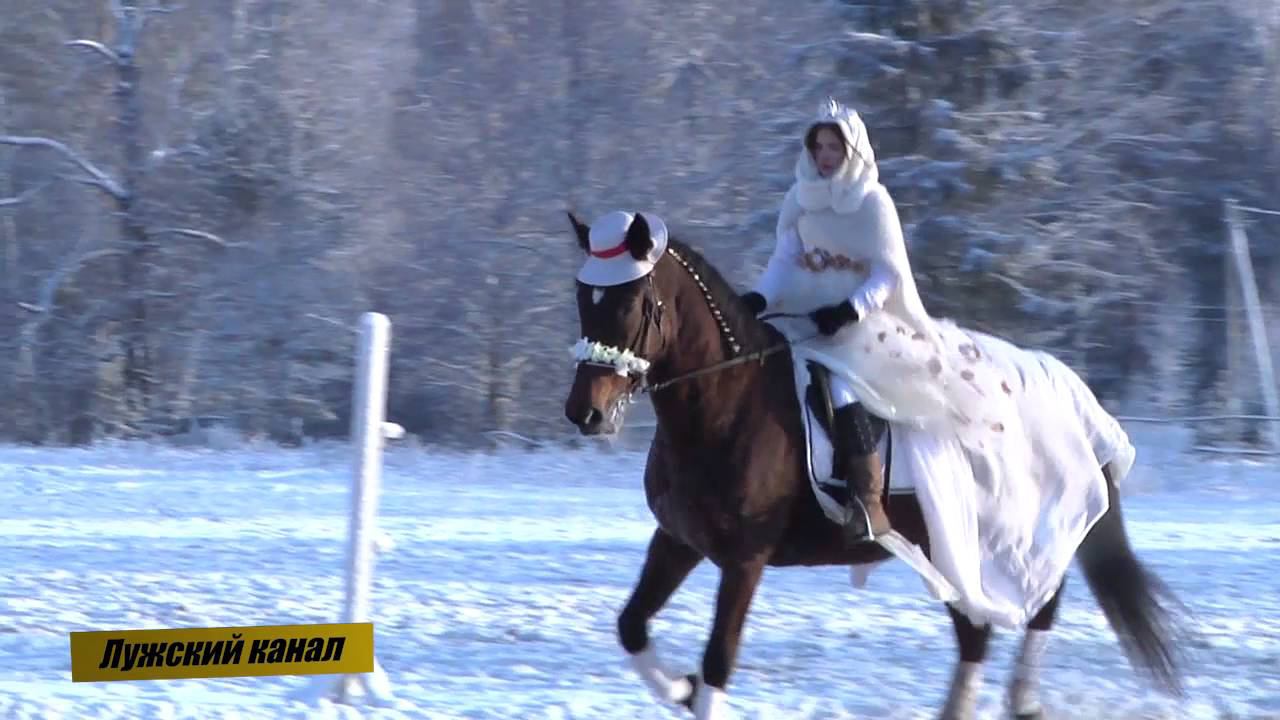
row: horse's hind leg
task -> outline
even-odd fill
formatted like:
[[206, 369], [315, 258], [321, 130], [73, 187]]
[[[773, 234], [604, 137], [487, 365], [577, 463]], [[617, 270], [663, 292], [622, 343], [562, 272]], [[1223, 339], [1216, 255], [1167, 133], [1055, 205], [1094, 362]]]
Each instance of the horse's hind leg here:
[[1064, 576], [1063, 582], [1048, 602], [1030, 622], [1014, 667], [1008, 695], [1009, 708], [1016, 720], [1039, 720], [1044, 717], [1039, 696], [1039, 677], [1040, 665], [1048, 635], [1054, 621], [1066, 581]]
[[650, 619], [659, 612], [676, 590], [703, 558], [700, 553], [658, 528], [652, 536], [639, 580], [617, 621], [618, 638], [623, 648], [628, 654], [632, 666], [659, 700], [669, 703], [690, 703], [693, 695], [693, 684], [691, 678], [674, 676], [665, 669], [649, 637], [647, 625]]
[[975, 627], [965, 615], [948, 605], [948, 609], [959, 646], [959, 661], [956, 666], [947, 700], [939, 720], [970, 720], [975, 717], [977, 698], [982, 686], [983, 666], [992, 632], [990, 626]]

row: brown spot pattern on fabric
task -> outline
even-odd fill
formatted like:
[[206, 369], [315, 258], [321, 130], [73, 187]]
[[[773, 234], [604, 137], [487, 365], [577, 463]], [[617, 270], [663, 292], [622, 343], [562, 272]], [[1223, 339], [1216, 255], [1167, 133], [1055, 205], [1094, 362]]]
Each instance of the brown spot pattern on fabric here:
[[887, 332], [881, 331], [877, 337], [879, 342], [884, 343], [887, 338]]
[[991, 425], [991, 429], [996, 432], [1003, 432], [1005, 428], [1002, 422], [996, 422]]
[[851, 270], [858, 273], [867, 273], [867, 262], [860, 260], [855, 260], [839, 253], [833, 253], [824, 249], [816, 249], [807, 252], [800, 256], [799, 265], [813, 272], [822, 272], [830, 269], [843, 270]]
[[937, 376], [941, 374], [942, 370], [942, 364], [939, 358], [935, 356], [930, 359], [927, 366], [932, 375]]
[[1001, 380], [1001, 389], [1008, 395], [1012, 395], [1012, 390], [1007, 381]]
[[974, 379], [974, 373], [970, 370], [966, 369], [961, 372], [961, 376], [964, 380], [972, 382]]

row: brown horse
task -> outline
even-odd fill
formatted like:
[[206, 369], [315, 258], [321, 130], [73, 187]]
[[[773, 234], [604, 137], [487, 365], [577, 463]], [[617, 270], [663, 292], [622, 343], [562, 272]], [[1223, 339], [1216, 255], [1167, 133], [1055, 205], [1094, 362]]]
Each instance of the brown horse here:
[[[626, 402], [637, 392], [649, 393], [658, 420], [644, 475], [645, 498], [657, 522], [636, 587], [617, 620], [618, 638], [637, 672], [662, 701], [686, 706], [699, 718], [719, 717], [750, 604], [766, 566], [854, 565], [892, 557], [878, 544], [847, 545], [840, 527], [826, 518], [812, 493], [804, 452], [806, 443], [787, 343], [778, 331], [753, 315], [722, 275], [687, 245], [673, 238], [652, 272], [627, 284], [600, 288], [578, 283], [577, 298], [582, 338], [627, 351], [649, 362], [642, 372], [626, 372], [599, 362], [580, 362], [565, 407], [566, 417], [586, 435], [611, 434], [618, 429]], [[1129, 544], [1112, 473], [1105, 467], [1111, 508], [1085, 538], [1076, 556], [1091, 589], [1132, 664], [1173, 694], [1182, 695], [1172, 615], [1156, 598], [1167, 589], [1139, 563]], [[647, 625], [704, 557], [721, 570], [713, 624], [698, 673], [679, 677], [664, 669], [649, 640]], [[959, 660], [942, 718], [971, 718], [991, 628], [977, 627], [948, 604], [959, 647]], [[1043, 641], [1054, 620], [1062, 586], [1030, 623], [1007, 695], [1016, 718], [1040, 718], [1037, 672]], [[929, 538], [919, 502], [909, 494], [893, 496], [887, 510], [897, 530], [928, 553]], [[626, 251], [639, 260], [655, 246], [644, 215], [637, 215], [625, 238]], [[589, 228], [569, 213], [580, 246], [587, 252]]]

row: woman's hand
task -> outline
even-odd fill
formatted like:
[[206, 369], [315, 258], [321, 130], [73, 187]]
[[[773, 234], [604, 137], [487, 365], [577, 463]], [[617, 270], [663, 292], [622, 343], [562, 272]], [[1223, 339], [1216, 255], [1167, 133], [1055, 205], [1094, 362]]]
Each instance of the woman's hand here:
[[741, 298], [751, 311], [753, 315], [759, 315], [767, 308], [767, 301], [761, 293], [754, 291], [742, 294]]
[[817, 325], [819, 330], [823, 335], [830, 336], [835, 334], [846, 325], [854, 323], [860, 319], [852, 304], [848, 299], [838, 305], [822, 307], [810, 313], [810, 317]]

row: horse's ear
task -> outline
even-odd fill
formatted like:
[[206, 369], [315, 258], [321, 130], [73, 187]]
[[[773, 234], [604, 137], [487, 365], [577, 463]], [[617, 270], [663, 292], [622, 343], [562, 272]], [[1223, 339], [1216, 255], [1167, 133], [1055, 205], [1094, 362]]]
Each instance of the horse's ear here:
[[654, 247], [649, 224], [642, 214], [636, 213], [633, 220], [628, 229], [625, 239], [625, 244], [632, 257], [638, 260], [645, 260]]
[[590, 230], [589, 226], [579, 221], [572, 211], [566, 211], [577, 237], [578, 243], [584, 252], [589, 252], [589, 236]]

